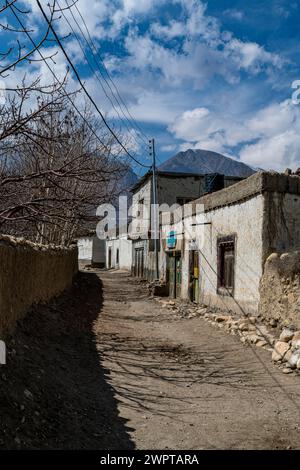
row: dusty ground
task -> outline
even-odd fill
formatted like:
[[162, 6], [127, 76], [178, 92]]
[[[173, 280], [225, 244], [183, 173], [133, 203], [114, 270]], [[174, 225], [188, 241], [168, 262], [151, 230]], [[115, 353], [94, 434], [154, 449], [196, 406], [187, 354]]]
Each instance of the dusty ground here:
[[284, 376], [271, 362], [269, 352], [243, 345], [238, 339], [211, 326], [199, 318], [183, 319], [146, 296], [146, 288], [123, 273], [99, 271], [82, 273], [73, 289], [50, 305], [34, 309], [19, 326], [14, 337], [8, 344], [9, 353], [8, 364], [0, 368], [0, 448], [29, 448], [158, 449], [273, 449], [300, 448], [299, 418], [300, 414], [300, 378], [294, 375]]

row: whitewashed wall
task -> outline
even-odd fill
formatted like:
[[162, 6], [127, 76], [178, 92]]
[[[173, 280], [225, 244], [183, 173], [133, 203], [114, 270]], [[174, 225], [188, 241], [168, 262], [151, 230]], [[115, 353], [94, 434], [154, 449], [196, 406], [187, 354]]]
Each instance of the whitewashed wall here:
[[79, 260], [88, 261], [92, 261], [92, 257], [93, 237], [83, 237], [85, 238], [80, 238], [77, 243], [78, 247], [78, 256]]
[[[259, 287], [263, 266], [263, 231], [264, 199], [261, 194], [244, 202], [224, 207], [207, 212], [203, 220], [212, 225], [200, 225], [196, 227], [193, 245], [196, 243], [200, 253], [200, 295], [199, 302], [228, 310], [228, 309], [239, 312], [257, 313], [259, 303]], [[217, 238], [230, 235], [236, 235], [235, 286], [234, 297], [219, 295], [217, 291]], [[187, 299], [189, 295], [189, 241], [185, 238], [182, 254], [182, 285], [181, 296]], [[164, 278], [166, 270], [166, 254], [162, 251], [160, 257], [161, 269]], [[182, 233], [182, 228], [178, 225], [173, 228], [178, 234]], [[187, 224], [192, 220], [186, 219]]]
[[[250, 313], [256, 313], [259, 305], [259, 286], [263, 268], [263, 233], [264, 199], [261, 194], [242, 203], [236, 204], [211, 211], [206, 214], [206, 220], [212, 224], [203, 226], [204, 242], [200, 248], [200, 301], [209, 305], [215, 305], [221, 308], [225, 307], [241, 313], [243, 309]], [[217, 294], [217, 238], [229, 235], [236, 235], [235, 258], [235, 284], [233, 297]]]
[[[132, 241], [128, 240], [126, 236], [122, 236], [119, 238], [113, 239], [106, 241], [106, 267], [109, 268], [108, 264], [109, 260], [109, 249], [111, 249], [111, 268], [114, 269], [118, 268], [119, 269], [126, 270], [130, 271], [132, 266]], [[119, 264], [117, 264], [117, 249], [119, 249]]]
[[93, 263], [97, 264], [101, 264], [105, 267], [105, 240], [101, 240], [95, 236], [93, 237], [83, 237], [79, 239], [77, 243], [78, 249], [78, 256], [79, 260]]

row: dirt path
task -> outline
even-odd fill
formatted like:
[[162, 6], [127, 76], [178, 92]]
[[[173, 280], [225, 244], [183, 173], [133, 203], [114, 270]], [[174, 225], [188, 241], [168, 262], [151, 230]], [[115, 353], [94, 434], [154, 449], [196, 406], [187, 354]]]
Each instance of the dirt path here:
[[119, 413], [133, 430], [130, 434], [137, 448], [168, 449], [227, 449], [300, 448], [299, 420], [300, 414], [300, 377], [283, 375], [270, 361], [270, 354], [265, 351], [245, 346], [236, 338], [214, 328], [199, 318], [187, 319], [175, 317], [173, 312], [162, 308], [156, 301], [144, 298], [144, 288], [135, 284], [125, 273], [103, 273], [104, 297], [103, 310], [95, 326], [98, 345], [105, 367], [111, 371], [109, 381], [117, 393]]
[[99, 271], [86, 271], [80, 275], [72, 290], [46, 306], [39, 306], [32, 310], [18, 326], [13, 338], [8, 341], [8, 364], [0, 368], [0, 448], [5, 449], [55, 449], [191, 449], [300, 448], [299, 418], [300, 392], [300, 378], [296, 376], [285, 376], [270, 362], [270, 354], [265, 351], [244, 346], [237, 339], [211, 326], [199, 318], [182, 319], [155, 301], [147, 298], [145, 288], [123, 273]]

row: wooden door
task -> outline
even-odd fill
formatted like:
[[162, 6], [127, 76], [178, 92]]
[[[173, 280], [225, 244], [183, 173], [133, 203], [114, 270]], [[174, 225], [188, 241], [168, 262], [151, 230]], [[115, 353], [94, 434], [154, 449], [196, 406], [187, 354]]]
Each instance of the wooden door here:
[[176, 294], [175, 289], [175, 258], [172, 252], [171, 254], [167, 254], [167, 281], [169, 289], [169, 296], [174, 299]]
[[137, 248], [135, 251], [135, 273], [136, 277], [143, 278], [144, 276], [144, 249], [142, 248]]
[[176, 253], [175, 258], [175, 298], [179, 298], [181, 294], [182, 271], [182, 264], [181, 253]]
[[190, 300], [193, 302], [198, 302], [199, 294], [199, 252], [197, 251], [191, 251], [190, 253], [189, 274], [189, 282]]

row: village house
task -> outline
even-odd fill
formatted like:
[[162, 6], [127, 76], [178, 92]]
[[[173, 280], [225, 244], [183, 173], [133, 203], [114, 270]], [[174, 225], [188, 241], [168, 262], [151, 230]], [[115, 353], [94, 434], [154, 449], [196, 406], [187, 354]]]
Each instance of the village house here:
[[[151, 204], [153, 204], [153, 185], [152, 172], [148, 172], [138, 181], [132, 189], [132, 203], [133, 207], [138, 209], [134, 214], [143, 222], [136, 228], [134, 227], [130, 234], [132, 242], [132, 274], [137, 277], [152, 280], [157, 278], [156, 268], [155, 241], [153, 238], [153, 215], [151, 212]], [[157, 202], [160, 207], [164, 204], [170, 206], [177, 204], [181, 206], [198, 198], [204, 194], [219, 190], [225, 187], [228, 187], [243, 179], [239, 177], [230, 177], [218, 174], [199, 175], [201, 174], [157, 171]], [[160, 250], [160, 244], [158, 239], [158, 250]]]
[[116, 235], [112, 235], [108, 236], [106, 243], [106, 269], [119, 269], [124, 270], [131, 271], [132, 263], [132, 243], [127, 233], [120, 233]]
[[85, 264], [91, 264], [92, 266], [96, 266], [101, 268], [105, 267], [106, 263], [105, 250], [106, 252], [105, 240], [99, 239], [95, 233], [90, 233], [81, 236], [77, 239], [78, 253], [78, 257], [79, 261]]
[[[240, 313], [257, 314], [260, 302], [260, 285], [266, 261], [271, 253], [291, 252], [300, 248], [300, 176], [273, 173], [259, 172], [233, 186], [204, 196], [190, 204], [193, 215], [186, 216], [183, 226], [179, 220], [170, 224], [170, 213], [162, 214], [160, 227], [161, 233], [161, 247], [159, 259], [160, 265], [161, 281], [165, 283], [171, 297], [179, 297], [211, 306]], [[186, 228], [193, 227], [192, 231]]]

